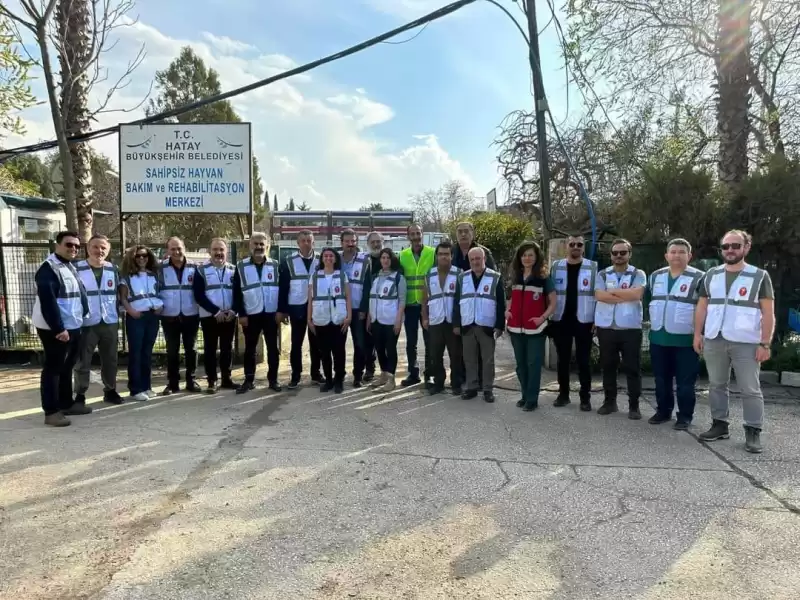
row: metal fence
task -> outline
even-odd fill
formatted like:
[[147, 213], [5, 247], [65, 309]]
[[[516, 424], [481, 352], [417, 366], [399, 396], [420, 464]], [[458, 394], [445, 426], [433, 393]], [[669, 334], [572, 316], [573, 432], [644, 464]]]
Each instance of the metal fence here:
[[[40, 241], [6, 242], [0, 241], [0, 349], [11, 350], [41, 350], [42, 346], [31, 318], [36, 295], [35, 274], [48, 255], [53, 252], [55, 245], [54, 241]], [[234, 241], [229, 243], [229, 260], [235, 263], [239, 254], [247, 248], [246, 242]], [[205, 248], [187, 247], [186, 254], [189, 259], [198, 262], [203, 261], [208, 257]], [[111, 240], [111, 249], [108, 260], [119, 266], [122, 256], [119, 240]], [[124, 319], [120, 319], [119, 349], [122, 353], [127, 351], [126, 337]], [[154, 348], [154, 353], [165, 353], [167, 345], [160, 328]], [[144, 243], [161, 258], [164, 254], [164, 243]], [[201, 329], [198, 333], [197, 344], [198, 352], [203, 350], [203, 337]]]

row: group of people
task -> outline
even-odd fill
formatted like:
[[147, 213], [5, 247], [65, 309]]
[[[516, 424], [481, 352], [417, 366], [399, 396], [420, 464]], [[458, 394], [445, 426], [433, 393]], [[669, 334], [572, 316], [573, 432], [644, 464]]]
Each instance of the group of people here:
[[[132, 400], [145, 401], [156, 395], [151, 388], [152, 351], [161, 325], [167, 346], [167, 384], [161, 396], [181, 391], [180, 349], [184, 357], [184, 390], [198, 393], [196, 338], [202, 328], [207, 393], [223, 388], [245, 393], [255, 388], [257, 350], [262, 336], [266, 342], [268, 387], [278, 393], [284, 388], [278, 380], [280, 326], [288, 322], [291, 329], [289, 390], [299, 387], [303, 370], [303, 346], [308, 339], [311, 381], [324, 392], [342, 393], [346, 369], [345, 346], [349, 332], [353, 342], [352, 387], [387, 392], [395, 390], [399, 334], [405, 329], [408, 374], [399, 384], [406, 387], [422, 383], [431, 396], [445, 391], [444, 352], [449, 354], [451, 392], [467, 400], [482, 394], [485, 402], [494, 402], [495, 343], [506, 330], [511, 337], [522, 394], [516, 405], [529, 412], [538, 407], [547, 336], [552, 337], [558, 357], [558, 394], [554, 406], [570, 404], [570, 362], [574, 343], [580, 383], [580, 410], [592, 411], [590, 357], [595, 332], [599, 343], [604, 396], [599, 415], [617, 412], [617, 375], [620, 365], [627, 376], [628, 418], [640, 420], [643, 303], [647, 294], [651, 325], [649, 334], [658, 408], [650, 424], [671, 422], [677, 396], [676, 429], [687, 429], [693, 418], [700, 352], [704, 354], [709, 374], [712, 427], [699, 436], [707, 442], [728, 437], [728, 382], [732, 366], [742, 391], [747, 450], [760, 453], [763, 401], [759, 381], [759, 364], [768, 358], [774, 327], [774, 295], [768, 273], [744, 262], [752, 241], [745, 231], [728, 231], [721, 243], [724, 264], [705, 273], [690, 266], [692, 245], [682, 238], [667, 243], [666, 266], [649, 275], [631, 265], [632, 246], [627, 240], [614, 240], [611, 249], [612, 266], [602, 270], [584, 255], [585, 243], [581, 235], [567, 238], [567, 256], [549, 266], [540, 245], [526, 241], [517, 249], [510, 268], [509, 294], [489, 250], [475, 242], [474, 227], [468, 222], [458, 224], [456, 244], [445, 239], [434, 248], [423, 244], [422, 227], [412, 223], [407, 230], [410, 246], [395, 255], [377, 231], [367, 237], [368, 252], [359, 250], [357, 233], [347, 228], [341, 234], [341, 251], [328, 246], [316, 253], [312, 231], [298, 233], [298, 251], [279, 263], [269, 257], [268, 236], [257, 232], [250, 237], [248, 256], [231, 265], [225, 240], [213, 239], [205, 264], [188, 262], [183, 241], [175, 236], [167, 241], [167, 258], [161, 262], [146, 246], [137, 245], [127, 250], [119, 270], [107, 260], [110, 247], [107, 237], [97, 234], [88, 241], [86, 260], [76, 260], [81, 244], [74, 232], [58, 233], [55, 250], [36, 273], [37, 295], [32, 318], [46, 353], [40, 386], [46, 425], [69, 426], [68, 416], [91, 413], [85, 398], [94, 351], [99, 351], [105, 402], [122, 403], [116, 388], [120, 309], [124, 314], [128, 343], [128, 387]], [[244, 382], [232, 380], [232, 350], [238, 322], [244, 333]], [[420, 326], [426, 352], [420, 368], [417, 352]]]

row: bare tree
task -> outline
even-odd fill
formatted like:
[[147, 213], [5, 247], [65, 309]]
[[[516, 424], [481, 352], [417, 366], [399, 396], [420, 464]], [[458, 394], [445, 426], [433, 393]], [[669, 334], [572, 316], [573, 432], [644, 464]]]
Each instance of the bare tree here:
[[[146, 97], [136, 106], [123, 109], [109, 110], [109, 103], [115, 93], [130, 83], [130, 76], [145, 57], [143, 45], [118, 79], [104, 86], [108, 89], [96, 107], [89, 108], [88, 96], [96, 85], [109, 81], [109, 69], [100, 66], [100, 59], [117, 44], [110, 37], [115, 30], [136, 23], [127, 16], [134, 4], [131, 0], [20, 0], [21, 12], [17, 13], [0, 3], [0, 14], [11, 19], [15, 26], [18, 40], [23, 43], [22, 29], [32, 32], [40, 58], [34, 60], [42, 67], [62, 170], [66, 217], [68, 226], [80, 232], [82, 239], [91, 236], [92, 221], [91, 156], [86, 142], [69, 144], [68, 137], [88, 132], [92, 121], [100, 114], [106, 112], [128, 112], [136, 109], [144, 103]], [[54, 68], [56, 59], [60, 68], [60, 80], [56, 79]], [[55, 50], [55, 59], [50, 48]]]
[[438, 189], [427, 190], [411, 199], [416, 219], [427, 228], [432, 228], [436, 231], [443, 231], [447, 224], [470, 214], [479, 208], [479, 203], [473, 192], [466, 187], [462, 181], [453, 180], [448, 182]]

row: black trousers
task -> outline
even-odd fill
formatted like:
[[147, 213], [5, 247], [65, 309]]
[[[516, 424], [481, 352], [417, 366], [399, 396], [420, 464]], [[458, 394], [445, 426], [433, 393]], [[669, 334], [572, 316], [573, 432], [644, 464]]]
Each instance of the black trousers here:
[[371, 331], [373, 338], [378, 362], [382, 372], [395, 375], [398, 361], [397, 346], [399, 335], [394, 333], [394, 326], [381, 324], [376, 321], [371, 324]]
[[308, 332], [309, 352], [311, 361], [310, 372], [312, 376], [320, 375], [320, 352], [318, 338], [318, 334], [316, 335], [306, 327], [308, 324], [306, 319], [298, 319], [290, 317], [291, 335], [291, 339], [290, 362], [292, 374], [292, 380], [299, 381], [303, 370], [303, 345], [307, 330]]
[[219, 322], [213, 317], [206, 317], [201, 319], [201, 326], [204, 338], [204, 349], [203, 356], [205, 373], [209, 383], [217, 382], [217, 349], [219, 349], [219, 368], [222, 381], [230, 381], [231, 377], [233, 346], [233, 342], [236, 329], [236, 320]]
[[364, 339], [365, 372], [374, 376], [375, 370], [376, 358], [377, 358], [373, 336], [370, 331], [366, 331], [366, 322], [365, 320]]
[[256, 365], [256, 352], [260, 337], [264, 337], [267, 349], [267, 361], [268, 367], [267, 378], [270, 383], [276, 382], [279, 365], [279, 357], [278, 342], [279, 328], [275, 318], [275, 313], [261, 313], [248, 316], [248, 325], [244, 330], [245, 341], [244, 366], [245, 380], [252, 383], [255, 379]]
[[320, 358], [325, 379], [327, 382], [342, 383], [344, 379], [345, 371], [345, 348], [347, 337], [347, 332], [341, 332], [342, 325], [329, 324], [324, 326], [316, 326], [316, 335], [319, 345]]
[[41, 403], [44, 413], [48, 415], [69, 409], [73, 403], [72, 371], [79, 357], [81, 329], [69, 330], [69, 339], [66, 343], [55, 338], [57, 332], [37, 328], [37, 332], [42, 344], [44, 352], [44, 361], [40, 381], [40, 387]]
[[438, 325], [429, 325], [429, 343], [428, 350], [430, 354], [429, 365], [430, 373], [436, 385], [444, 385], [446, 374], [444, 363], [444, 353], [446, 347], [450, 361], [450, 383], [453, 388], [461, 387], [465, 379], [463, 370], [462, 343], [460, 337], [454, 334], [452, 324], [445, 321]]
[[162, 317], [162, 327], [166, 343], [167, 355], [167, 364], [168, 386], [173, 389], [178, 389], [180, 381], [180, 352], [181, 342], [183, 343], [185, 364], [186, 378], [187, 383], [194, 381], [197, 363], [196, 341], [200, 325], [200, 319], [198, 315], [192, 316], [181, 315], [176, 317]]
[[633, 402], [638, 401], [641, 395], [641, 355], [642, 329], [617, 330], [604, 328], [597, 328], [600, 353], [600, 358], [603, 374], [603, 385], [606, 402], [617, 402], [617, 377], [621, 359], [621, 366], [626, 375], [629, 400]]
[[576, 362], [578, 367], [580, 387], [580, 401], [589, 402], [591, 394], [591, 371], [590, 360], [592, 344], [592, 323], [582, 323], [576, 320], [552, 322], [552, 334], [557, 354], [557, 375], [559, 387], [559, 396], [569, 396], [570, 390], [570, 366], [574, 339]]

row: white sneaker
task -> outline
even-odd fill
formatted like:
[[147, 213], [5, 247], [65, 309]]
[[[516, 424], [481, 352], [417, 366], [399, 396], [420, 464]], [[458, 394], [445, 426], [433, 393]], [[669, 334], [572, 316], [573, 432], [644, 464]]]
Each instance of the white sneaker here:
[[158, 396], [158, 394], [151, 389], [150, 389], [145, 392], [142, 392], [149, 398], [154, 398]]
[[131, 399], [135, 401], [144, 402], [149, 400], [149, 397], [146, 392], [141, 392], [137, 394], [132, 396]]

